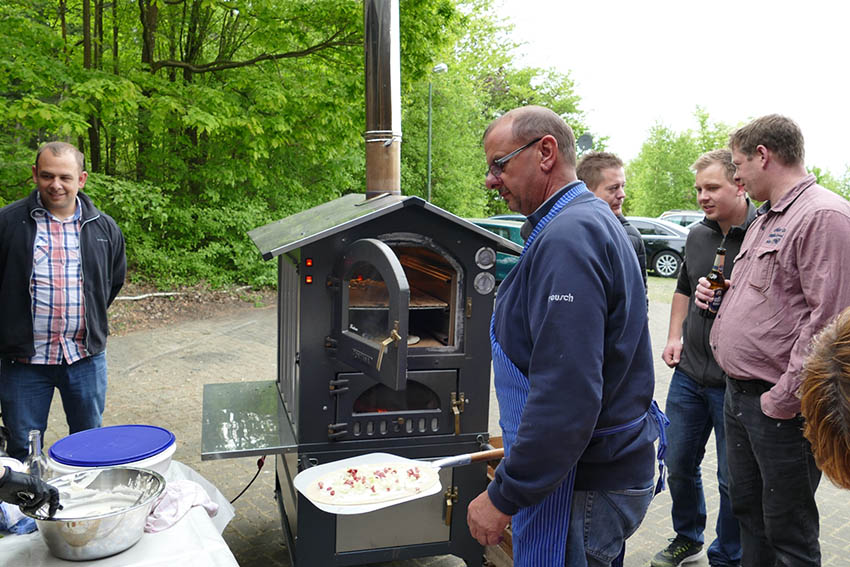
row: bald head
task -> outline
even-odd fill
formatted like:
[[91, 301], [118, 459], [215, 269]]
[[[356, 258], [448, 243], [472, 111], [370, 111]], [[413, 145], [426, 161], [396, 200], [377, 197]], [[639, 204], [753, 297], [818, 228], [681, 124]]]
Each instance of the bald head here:
[[575, 138], [572, 130], [561, 117], [549, 109], [540, 106], [532, 105], [513, 109], [493, 121], [484, 132], [484, 140], [496, 125], [506, 120], [511, 122], [511, 133], [516, 140], [530, 140], [548, 135], [553, 136], [558, 143], [558, 151], [565, 164], [574, 169], [576, 164]]

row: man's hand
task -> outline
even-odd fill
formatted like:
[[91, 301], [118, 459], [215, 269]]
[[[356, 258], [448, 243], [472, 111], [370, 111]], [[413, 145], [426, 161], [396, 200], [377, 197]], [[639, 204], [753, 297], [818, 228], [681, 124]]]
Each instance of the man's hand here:
[[489, 498], [486, 490], [473, 500], [468, 507], [467, 520], [471, 535], [482, 545], [496, 545], [502, 541], [504, 530], [510, 520], [510, 516], [503, 513], [494, 506]]
[[30, 475], [14, 471], [12, 471], [8, 466], [4, 468], [3, 474], [0, 478], [0, 500], [18, 506], [27, 513], [34, 513], [44, 505], [49, 503], [48, 516], [53, 517], [59, 508], [59, 493], [57, 489], [38, 478]]
[[673, 368], [679, 365], [681, 353], [683, 349], [682, 339], [678, 338], [669, 340], [662, 353], [662, 358], [669, 368]]
[[698, 279], [698, 284], [695, 290], [694, 297], [694, 303], [701, 309], [707, 309], [714, 296], [714, 291], [710, 287], [708, 280], [704, 277]]
[[[694, 295], [694, 303], [701, 309], [706, 309], [711, 301], [714, 297], [714, 291], [710, 289], [709, 282], [705, 277], [700, 277]], [[725, 289], [728, 290], [731, 284], [731, 280], [725, 279]]]

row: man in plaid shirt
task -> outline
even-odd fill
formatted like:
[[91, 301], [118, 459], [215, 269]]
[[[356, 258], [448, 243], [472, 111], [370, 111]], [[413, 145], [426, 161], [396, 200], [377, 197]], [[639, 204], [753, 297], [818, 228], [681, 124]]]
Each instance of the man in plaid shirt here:
[[106, 311], [123, 285], [126, 270], [125, 247], [122, 233], [112, 218], [98, 210], [81, 190], [87, 181], [83, 154], [71, 144], [51, 142], [40, 147], [32, 170], [36, 189], [27, 197], [0, 209], [0, 381], [0, 411], [10, 434], [6, 452], [22, 461], [27, 453], [28, 431], [36, 429], [44, 433], [54, 389], [59, 389], [70, 433], [100, 426], [105, 403], [107, 376], [105, 350], [108, 331]]

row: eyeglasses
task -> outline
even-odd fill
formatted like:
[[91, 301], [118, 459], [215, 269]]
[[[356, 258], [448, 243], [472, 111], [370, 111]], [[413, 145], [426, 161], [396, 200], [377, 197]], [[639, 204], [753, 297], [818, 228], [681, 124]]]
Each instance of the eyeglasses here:
[[493, 161], [493, 164], [489, 166], [488, 172], [495, 177], [499, 178], [503, 172], [506, 163], [525, 149], [533, 145], [541, 140], [542, 136], [536, 138], [506, 155]]

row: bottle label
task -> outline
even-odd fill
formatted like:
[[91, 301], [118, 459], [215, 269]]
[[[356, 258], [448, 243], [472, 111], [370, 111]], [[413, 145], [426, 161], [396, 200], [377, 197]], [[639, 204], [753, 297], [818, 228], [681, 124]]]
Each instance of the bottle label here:
[[718, 310], [722, 301], [723, 289], [715, 289], [714, 296], [711, 302], [710, 302], [707, 310], [712, 313], [717, 313]]

